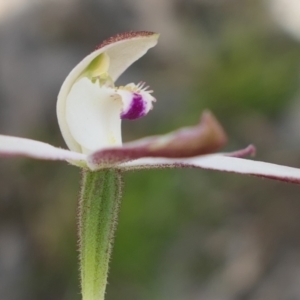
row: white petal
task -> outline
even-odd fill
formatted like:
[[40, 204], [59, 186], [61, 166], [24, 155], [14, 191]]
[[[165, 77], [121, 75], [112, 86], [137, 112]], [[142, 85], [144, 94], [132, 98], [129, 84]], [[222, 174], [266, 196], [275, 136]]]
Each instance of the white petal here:
[[74, 162], [74, 163], [78, 162], [80, 164], [85, 163], [86, 159], [86, 155], [78, 153], [63, 149], [57, 148], [49, 144], [33, 140], [22, 138], [17, 137], [7, 136], [0, 135], [0, 156], [24, 156], [38, 159], [49, 160], [69, 160]]
[[[115, 82], [121, 74], [134, 62], [140, 58], [145, 55], [148, 50], [156, 45], [159, 35], [155, 33], [151, 32], [128, 32], [130, 33], [121, 34], [111, 38], [103, 42], [99, 49], [90, 55], [91, 57], [95, 57], [104, 52], [108, 55], [110, 59], [110, 63], [108, 71], [109, 74]], [[87, 56], [85, 59], [90, 62]]]
[[158, 34], [146, 32], [130, 32], [113, 37], [103, 42], [98, 49], [87, 56], [78, 64], [75, 67], [69, 74], [65, 80], [59, 92], [57, 103], [57, 115], [60, 128], [65, 141], [70, 149], [77, 152], [81, 151], [80, 147], [73, 138], [66, 123], [66, 100], [72, 86], [93, 60], [104, 52], [109, 55], [110, 60], [108, 72], [114, 81], [135, 61], [145, 54], [150, 48], [155, 46], [158, 38]]
[[74, 84], [67, 98], [66, 105], [66, 120], [71, 134], [74, 139], [80, 146], [83, 153], [89, 153], [96, 150], [114, 146], [119, 146], [122, 144], [121, 133], [121, 123], [120, 114], [122, 107], [120, 96], [115, 93], [114, 89], [105, 87], [100, 87], [98, 82], [92, 83], [88, 78], [84, 77]]
[[263, 162], [232, 157], [229, 157], [218, 154], [208, 155], [182, 159], [147, 158], [141, 159], [123, 164], [118, 167], [128, 170], [158, 168], [167, 167], [174, 168], [191, 167], [214, 170], [229, 172], [252, 175], [272, 179], [295, 183], [300, 183], [300, 169]]

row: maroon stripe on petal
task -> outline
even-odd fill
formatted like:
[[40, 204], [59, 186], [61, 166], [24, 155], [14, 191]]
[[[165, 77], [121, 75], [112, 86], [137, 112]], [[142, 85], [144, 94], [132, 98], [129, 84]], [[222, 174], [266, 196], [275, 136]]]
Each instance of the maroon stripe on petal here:
[[138, 37], [143, 37], [155, 35], [156, 33], [148, 31], [129, 31], [131, 32], [126, 32], [118, 34], [109, 38], [105, 40], [99, 45], [97, 46], [95, 50], [97, 50], [113, 43], [120, 41]]
[[218, 155], [198, 156], [198, 157], [178, 159], [158, 158], [147, 158], [134, 161], [121, 165], [121, 168], [127, 171], [143, 169], [172, 168], [196, 168], [214, 171], [218, 171], [232, 173], [242, 175], [248, 175], [258, 177], [265, 179], [275, 180], [289, 183], [300, 184], [300, 169], [291, 167], [264, 162], [233, 157], [229, 157], [223, 154]]

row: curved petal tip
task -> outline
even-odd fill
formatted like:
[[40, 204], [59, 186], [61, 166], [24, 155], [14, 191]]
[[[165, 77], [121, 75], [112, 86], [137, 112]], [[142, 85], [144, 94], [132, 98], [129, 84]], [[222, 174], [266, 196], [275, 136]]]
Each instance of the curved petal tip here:
[[145, 37], [159, 37], [159, 34], [154, 32], [148, 31], [128, 31], [130, 32], [126, 32], [118, 34], [117, 34], [105, 40], [99, 45], [97, 46], [95, 50], [101, 49], [102, 48], [106, 46], [117, 42], [134, 38]]

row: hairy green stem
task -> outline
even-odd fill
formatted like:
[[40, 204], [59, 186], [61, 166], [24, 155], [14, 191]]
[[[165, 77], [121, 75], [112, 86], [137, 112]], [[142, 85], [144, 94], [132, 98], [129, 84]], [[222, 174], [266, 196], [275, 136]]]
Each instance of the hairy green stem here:
[[81, 278], [82, 300], [103, 300], [104, 298], [107, 281], [108, 269], [114, 234], [117, 221], [119, 204], [121, 196], [121, 189], [122, 185], [120, 172], [116, 170], [102, 170], [97, 172], [85, 171], [83, 173], [81, 195], [79, 205], [79, 240], [80, 260]]

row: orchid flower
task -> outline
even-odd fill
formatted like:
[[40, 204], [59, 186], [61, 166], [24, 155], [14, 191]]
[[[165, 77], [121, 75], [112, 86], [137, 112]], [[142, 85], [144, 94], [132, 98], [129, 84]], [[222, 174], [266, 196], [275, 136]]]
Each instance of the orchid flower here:
[[131, 83], [124, 86], [116, 86], [115, 81], [131, 64], [157, 44], [158, 34], [143, 31], [120, 34], [105, 41], [93, 52], [84, 58], [69, 74], [62, 85], [57, 99], [57, 113], [59, 126], [69, 150], [58, 148], [43, 142], [22, 138], [0, 135], [0, 156], [22, 156], [46, 160], [64, 160], [84, 170], [79, 212], [80, 262], [82, 293], [84, 300], [104, 299], [109, 261], [122, 184], [119, 175], [123, 171], [169, 167], [174, 168], [190, 167], [217, 170], [252, 175], [296, 183], [300, 183], [300, 169], [244, 159], [244, 156], [254, 154], [255, 150], [253, 146], [231, 153], [212, 154], [225, 144], [227, 140], [226, 134], [214, 116], [208, 111], [204, 112], [198, 125], [180, 129], [165, 135], [149, 137], [123, 144], [121, 132], [121, 119], [133, 120], [145, 116], [152, 108], [155, 100], [149, 87], [142, 83], [135, 84]]
[[211, 154], [226, 143], [226, 135], [214, 116], [208, 112], [204, 113], [199, 125], [173, 132], [167, 135], [157, 136], [142, 139], [134, 142], [122, 144], [121, 125], [121, 119], [135, 119], [145, 116], [152, 108], [155, 98], [151, 95], [152, 91], [142, 83], [136, 85], [132, 83], [125, 86], [116, 87], [115, 82], [122, 73], [135, 61], [145, 54], [150, 48], [155, 46], [159, 35], [155, 33], [145, 32], [131, 32], [117, 35], [106, 40], [94, 51], [83, 59], [69, 74], [65, 80], [58, 95], [57, 108], [58, 121], [63, 137], [70, 150], [66, 150], [52, 146], [46, 143], [23, 138], [0, 135], [0, 156], [23, 156], [46, 160], [65, 160], [74, 165], [94, 171], [106, 168], [115, 168], [123, 171], [145, 168], [174, 167], [192, 167], [253, 175], [297, 183], [300, 183], [300, 170], [288, 167], [256, 161], [241, 159], [241, 153], [249, 154], [249, 151], [230, 154]]

